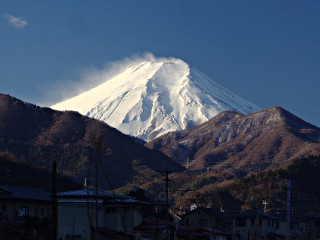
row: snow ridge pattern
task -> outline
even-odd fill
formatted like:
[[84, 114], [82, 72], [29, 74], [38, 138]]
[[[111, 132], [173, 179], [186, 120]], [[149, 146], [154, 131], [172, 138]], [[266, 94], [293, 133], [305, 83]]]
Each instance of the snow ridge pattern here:
[[53, 109], [60, 110], [72, 110], [93, 118], [101, 120], [124, 133], [149, 141], [168, 132], [186, 129], [203, 123], [223, 111], [230, 110], [234, 110], [243, 114], [247, 114], [260, 110], [260, 108], [244, 99], [232, 93], [180, 59], [172, 58], [166, 58], [156, 59], [142, 61], [134, 64], [119, 74], [109, 79], [100, 85], [75, 97], [52, 106]]

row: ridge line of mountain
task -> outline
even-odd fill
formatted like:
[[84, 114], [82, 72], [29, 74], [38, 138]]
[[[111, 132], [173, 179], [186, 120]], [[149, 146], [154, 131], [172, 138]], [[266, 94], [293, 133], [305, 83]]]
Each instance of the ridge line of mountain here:
[[[158, 175], [157, 171], [164, 170], [168, 167], [174, 171], [182, 171], [184, 168], [159, 151], [148, 149], [131, 137], [120, 132], [114, 128], [101, 121], [90, 118], [73, 111], [58, 111], [29, 104], [8, 95], [0, 94], [0, 152], [4, 152], [8, 151], [17, 156], [24, 158], [26, 162], [50, 169], [53, 160], [57, 160], [58, 172], [78, 182], [83, 183], [86, 177], [92, 178], [94, 176], [90, 172], [92, 165], [99, 164], [99, 168], [104, 171], [107, 171], [109, 180], [107, 180], [104, 173], [100, 172], [100, 181], [105, 187], [110, 188], [108, 181], [112, 182], [113, 187], [123, 186], [128, 182], [132, 182], [136, 175]], [[95, 147], [95, 137], [104, 136], [102, 144], [101, 155], [102, 163], [97, 162]]]
[[164, 135], [147, 143], [146, 146], [152, 149], [159, 149], [173, 159], [187, 167], [194, 169], [202, 169], [207, 168], [219, 170], [229, 170], [235, 175], [245, 175], [251, 171], [259, 171], [264, 169], [288, 165], [294, 159], [320, 154], [320, 128], [305, 121], [286, 110], [276, 106], [245, 115], [232, 111], [223, 112], [204, 123], [191, 129], [175, 132], [171, 132]]

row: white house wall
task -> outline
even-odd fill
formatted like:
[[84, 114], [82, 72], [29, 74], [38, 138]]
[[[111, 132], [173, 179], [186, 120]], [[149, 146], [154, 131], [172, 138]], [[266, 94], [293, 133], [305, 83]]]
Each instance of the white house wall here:
[[[89, 239], [90, 237], [90, 226], [89, 222], [87, 206], [88, 206], [86, 201], [76, 201], [68, 202], [65, 200], [59, 200], [58, 205], [58, 238], [64, 240], [66, 239], [66, 235], [80, 235]], [[141, 207], [132, 206], [128, 205], [103, 205], [100, 200], [98, 211], [98, 227], [104, 227], [112, 230], [119, 231], [132, 231], [134, 227], [140, 225], [142, 221]], [[94, 201], [90, 201], [89, 206], [89, 212], [92, 216], [92, 220], [94, 224], [95, 218], [95, 214]]]
[[[71, 203], [58, 203], [58, 238], [65, 240], [66, 235], [80, 235], [90, 239], [90, 227], [87, 207], [87, 203]], [[98, 211], [98, 227], [104, 226], [105, 222], [103, 218], [103, 212], [101, 204]], [[92, 215], [92, 220], [94, 224], [95, 218], [95, 211], [94, 206], [92, 209], [92, 204], [89, 204], [89, 214]]]

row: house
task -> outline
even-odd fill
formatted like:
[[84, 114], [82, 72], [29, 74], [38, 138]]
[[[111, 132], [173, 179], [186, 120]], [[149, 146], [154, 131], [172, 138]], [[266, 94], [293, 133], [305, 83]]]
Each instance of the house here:
[[210, 240], [224, 240], [231, 239], [231, 235], [233, 234], [217, 230], [209, 229], [205, 228], [201, 228], [197, 230], [205, 234], [209, 237]]
[[101, 235], [105, 238], [103, 239], [121, 240], [138, 240], [136, 239], [145, 240], [153, 240], [152, 236], [150, 234], [137, 231], [131, 231], [127, 232], [119, 231], [120, 232], [109, 233], [103, 234]]
[[194, 229], [199, 228], [207, 228], [223, 230], [224, 228], [224, 219], [221, 213], [218, 212], [211, 208], [198, 207], [193, 210], [189, 212], [182, 216], [182, 221], [185, 226], [188, 226]]
[[[166, 232], [167, 224], [166, 220], [162, 219], [150, 218], [146, 218], [148, 219], [143, 219], [141, 225], [137, 226], [136, 229], [138, 231], [142, 234], [144, 235], [149, 234], [150, 236], [149, 238], [145, 238], [143, 239], [153, 240], [151, 239], [165, 240], [166, 238]], [[168, 223], [170, 240], [171, 239], [188, 240], [188, 239], [199, 240], [210, 240], [209, 236], [206, 232], [202, 232], [198, 230], [193, 229], [187, 226], [184, 226], [180, 224], [171, 222], [169, 221]]]
[[276, 221], [277, 219], [273, 216], [260, 210], [256, 209], [251, 209], [244, 212], [234, 215], [233, 220], [233, 239], [254, 240], [262, 239], [268, 237], [268, 239], [276, 239]]
[[223, 215], [219, 212], [218, 212], [211, 208], [198, 207], [193, 210], [187, 213], [181, 217], [182, 224], [193, 229], [193, 232], [199, 231], [206, 234], [211, 238], [208, 239], [215, 239], [213, 240], [219, 239], [224, 240], [230, 237], [231, 233], [224, 232], [227, 228], [227, 222]]
[[51, 197], [50, 192], [37, 188], [33, 188], [18, 186], [8, 186], [0, 185], [0, 215], [10, 217], [8, 218], [19, 217], [24, 217], [26, 216], [43, 218], [44, 217], [49, 217], [51, 213]]
[[98, 190], [97, 199], [97, 208], [96, 206], [95, 189], [89, 189], [87, 188], [74, 191], [63, 192], [57, 194], [58, 204], [58, 239], [90, 239], [93, 233], [99, 231], [103, 233], [108, 232], [120, 232], [133, 231], [135, 227], [141, 224], [142, 220], [142, 206], [148, 203], [140, 201], [128, 196], [117, 194], [102, 190]]
[[[308, 211], [304, 211], [302, 212], [298, 212], [290, 215], [290, 239], [305, 239], [316, 240], [320, 239], [320, 215], [316, 213]], [[282, 214], [277, 216], [276, 239], [281, 240], [286, 239], [287, 225], [287, 218], [285, 214]]]

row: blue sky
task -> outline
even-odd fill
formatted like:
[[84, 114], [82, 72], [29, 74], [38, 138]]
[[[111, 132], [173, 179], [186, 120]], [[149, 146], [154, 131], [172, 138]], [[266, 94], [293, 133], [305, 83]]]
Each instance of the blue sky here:
[[59, 86], [71, 87], [70, 82], [75, 84], [88, 69], [103, 69], [105, 64], [135, 55], [150, 52], [157, 56], [176, 57], [182, 59], [230, 90], [263, 108], [274, 106], [281, 106], [307, 121], [320, 127], [320, 93], [320, 1], [270, 0], [253, 1], [225, 0], [200, 0], [196, 1], [186, 0], [164, 0], [160, 1], [146, 0], [96, 0], [92, 1], [84, 0], [71, 1], [33, 0], [24, 1], [2, 0], [0, 4], [0, 92], [14, 96], [28, 102], [42, 105], [57, 100], [56, 93]]

